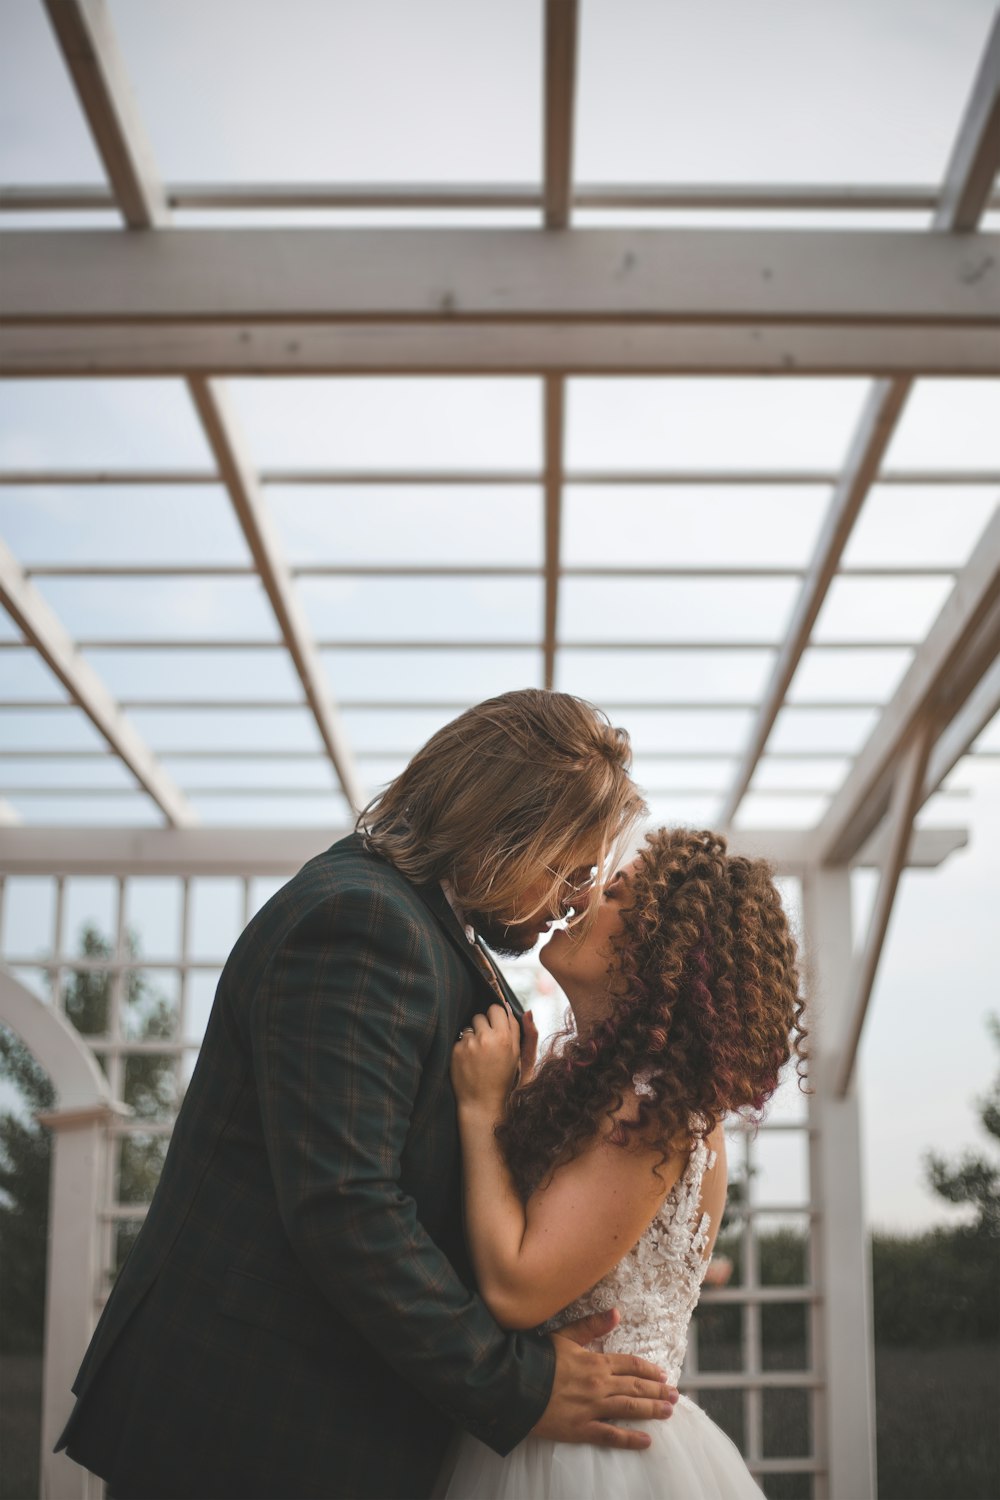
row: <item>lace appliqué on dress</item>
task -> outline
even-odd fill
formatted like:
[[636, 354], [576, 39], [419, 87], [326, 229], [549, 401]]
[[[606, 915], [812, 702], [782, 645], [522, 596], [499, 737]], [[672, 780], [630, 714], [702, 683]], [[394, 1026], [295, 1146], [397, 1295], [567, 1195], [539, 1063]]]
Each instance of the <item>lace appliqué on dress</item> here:
[[[542, 1326], [548, 1333], [582, 1317], [617, 1306], [622, 1322], [599, 1343], [605, 1352], [629, 1352], [643, 1357], [665, 1369], [669, 1383], [676, 1384], [685, 1355], [689, 1323], [698, 1299], [708, 1262], [705, 1256], [711, 1225], [708, 1213], [698, 1214], [703, 1174], [714, 1165], [716, 1153], [699, 1137], [684, 1170], [641, 1239], [597, 1285]], [[640, 1097], [652, 1094], [648, 1071], [635, 1075], [632, 1083]]]

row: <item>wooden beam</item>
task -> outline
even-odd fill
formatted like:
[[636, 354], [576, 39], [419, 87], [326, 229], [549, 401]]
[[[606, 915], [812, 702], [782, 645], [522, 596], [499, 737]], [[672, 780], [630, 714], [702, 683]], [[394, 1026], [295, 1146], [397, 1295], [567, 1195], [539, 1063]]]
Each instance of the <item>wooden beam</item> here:
[[[548, 571], [547, 561], [540, 567], [528, 564], [446, 563], [309, 563], [289, 567], [292, 578], [506, 578], [536, 578]], [[805, 570], [792, 566], [691, 564], [674, 566], [640, 565], [566, 565], [560, 569], [563, 578], [609, 579], [710, 580], [755, 579], [759, 580], [802, 579]], [[25, 571], [29, 577], [97, 577], [116, 578], [163, 577], [235, 578], [256, 576], [256, 569], [247, 563], [166, 563], [136, 562], [114, 563], [57, 563], [25, 564]], [[957, 568], [948, 566], [876, 564], [844, 566], [838, 571], [841, 578], [894, 579], [954, 578]]]
[[961, 758], [967, 754], [976, 739], [1000, 711], [1000, 657], [998, 657], [941, 734], [932, 752], [927, 770], [923, 792], [924, 801], [937, 792], [946, 777]]
[[[0, 829], [0, 874], [209, 874], [290, 873], [351, 829], [343, 826], [327, 828], [252, 828], [134, 829], [120, 828], [82, 829], [12, 827]], [[729, 841], [730, 852], [769, 859], [782, 874], [801, 874], [811, 862], [808, 835], [795, 829], [736, 830]], [[914, 863], [937, 864], [965, 840], [964, 830], [918, 830], [910, 856]]]
[[[81, 637], [76, 644], [81, 651], [273, 652], [286, 649], [280, 638], [250, 637], [104, 637]], [[320, 651], [512, 652], [529, 653], [541, 650], [542, 641], [513, 636], [469, 642], [453, 638], [354, 639], [349, 637], [319, 638], [316, 643]], [[605, 638], [561, 640], [560, 652], [639, 653], [688, 652], [774, 652], [780, 643], [772, 639], [721, 639], [715, 640], [674, 638], [621, 641]], [[870, 639], [835, 639], [814, 643], [811, 649], [818, 652], [839, 651], [916, 651], [920, 640]], [[26, 641], [0, 638], [0, 652], [30, 650]]]
[[138, 114], [114, 33], [107, 0], [44, 0], [48, 15], [103, 163], [115, 199], [128, 225], [134, 228], [160, 227], [170, 221], [169, 209]]
[[[543, 485], [544, 472], [529, 470], [430, 471], [311, 469], [263, 469], [258, 476], [264, 486], [464, 486]], [[577, 486], [642, 486], [785, 487], [832, 486], [839, 480], [839, 471], [823, 470], [672, 469], [628, 472], [581, 470], [565, 472], [564, 483]], [[147, 469], [0, 469], [0, 487], [78, 486], [85, 487], [144, 486], [199, 486], [219, 483], [215, 470]], [[1000, 486], [1000, 470], [918, 470], [881, 471], [878, 485], [981, 487]]]
[[138, 782], [153, 799], [171, 826], [186, 827], [197, 821], [193, 810], [125, 715], [95, 670], [81, 655], [59, 619], [33, 584], [27, 579], [7, 546], [0, 540], [0, 600], [15, 623]]
[[[334, 797], [341, 803], [341, 791], [334, 786], [272, 785], [257, 784], [237, 785], [209, 785], [185, 785], [184, 794], [190, 798], [242, 799], [250, 801], [261, 798], [322, 800]], [[13, 786], [2, 788], [0, 796], [9, 796], [19, 800], [102, 799], [133, 798], [139, 795], [135, 789], [112, 787], [60, 785], [50, 786], [35, 784], [30, 786]]]
[[[249, 749], [244, 748], [224, 750], [202, 747], [177, 748], [166, 750], [161, 758], [165, 761], [204, 760], [318, 762], [328, 759], [325, 750]], [[107, 762], [112, 756], [111, 749], [69, 749], [27, 746], [15, 749], [0, 748], [0, 761], [31, 762]], [[674, 761], [730, 762], [736, 757], [725, 751], [704, 751], [695, 755], [689, 750], [672, 751], [644, 751], [642, 762], [668, 763]], [[782, 763], [808, 763], [813, 761], [845, 758], [823, 751], [771, 752], [767, 760]], [[969, 751], [975, 760], [994, 761], [1000, 758], [1000, 751]], [[869, 858], [867, 845], [854, 862], [860, 864], [879, 863], [876, 859]], [[362, 752], [357, 755], [359, 762], [383, 757], [380, 751], [369, 756]], [[341, 707], [369, 708], [371, 704], [358, 702], [349, 705], [342, 702]], [[455, 704], [456, 713], [471, 704]]]
[[561, 560], [562, 477], [565, 437], [565, 383], [560, 377], [548, 376], [544, 384], [544, 434], [545, 456], [544, 505], [544, 567], [543, 676], [544, 686], [551, 690], [554, 686], [558, 628], [558, 607]]
[[924, 778], [935, 733], [934, 721], [928, 717], [915, 727], [913, 736], [899, 764], [893, 785], [887, 832], [887, 845], [884, 862], [881, 866], [877, 892], [864, 943], [853, 972], [841, 1014], [831, 1016], [833, 1036], [827, 1039], [834, 1069], [834, 1091], [842, 1099], [850, 1088], [862, 1032], [881, 955], [884, 945], [901, 874], [906, 865], [914, 819], [921, 803]]
[[816, 832], [817, 857], [832, 864], [848, 861], [885, 815], [899, 756], [913, 737], [917, 725], [931, 715], [944, 730], [991, 667], [1000, 650], [1000, 510], [991, 520], [940, 612]]
[[[637, 486], [789, 487], [834, 486], [840, 479], [840, 470], [813, 469], [729, 470], [724, 469], [701, 469], [633, 470], [626, 472], [587, 470], [569, 470], [565, 477], [566, 485]], [[882, 470], [877, 478], [879, 486], [929, 486], [988, 487], [1000, 485], [1000, 469], [923, 469]], [[5, 482], [0, 473], [0, 484]]]
[[910, 376], [1000, 376], [1000, 339], [994, 326], [905, 328], [876, 325], [636, 327], [627, 324], [493, 323], [326, 326], [229, 324], [201, 327], [140, 324], [118, 327], [0, 325], [0, 365], [8, 377], [248, 376], [477, 375], [537, 376], [541, 372], [562, 375]]
[[[461, 639], [413, 637], [392, 639], [319, 638], [316, 644], [320, 650], [465, 652], [514, 651], [525, 653], [541, 649], [541, 641], [514, 636], [469, 642]], [[720, 651], [773, 652], [780, 642], [765, 638], [704, 640], [675, 637], [647, 640], [611, 640], [605, 638], [561, 640], [561, 652], [659, 653], [668, 651], [716, 653]], [[284, 641], [263, 637], [151, 637], [140, 639], [124, 637], [82, 637], [77, 644], [83, 651], [283, 651]], [[835, 639], [814, 643], [811, 649], [818, 652], [871, 650], [878, 651], [916, 650], [920, 641], [894, 638], [870, 639]], [[30, 649], [22, 641], [0, 639], [0, 652]]]
[[181, 324], [196, 329], [378, 325], [532, 324], [709, 327], [860, 325], [871, 329], [1000, 328], [1000, 235], [919, 235], [901, 232], [580, 229], [569, 235], [540, 235], [537, 231], [481, 230], [253, 229], [173, 229], [169, 235], [129, 236], [116, 231], [17, 231], [0, 236], [4, 261], [0, 311], [10, 327], [116, 329], [125, 337], [129, 325]]
[[840, 481], [830, 502], [803, 587], [798, 596], [791, 620], [769, 680], [735, 779], [723, 805], [722, 822], [730, 826], [748, 789], [811, 635], [859, 512], [873, 482], [910, 389], [910, 381], [878, 381], [866, 401]]
[[305, 616], [294, 589], [294, 585], [228, 397], [219, 381], [196, 379], [189, 383], [192, 397], [259, 574], [323, 740], [349, 805], [357, 812], [367, 800]]
[[[166, 184], [163, 191], [170, 209], [199, 211], [388, 210], [542, 210], [543, 192], [536, 183], [354, 183], [208, 182]], [[573, 207], [586, 210], [637, 211], [852, 212], [935, 212], [941, 193], [937, 185], [864, 184], [618, 183], [576, 183], [571, 194]], [[100, 184], [0, 185], [0, 213], [92, 212], [116, 208], [114, 195]], [[1000, 210], [1000, 194], [992, 194], [987, 211]]]
[[[143, 696], [119, 699], [120, 706], [125, 709], [183, 710], [202, 709], [214, 712], [229, 710], [291, 711], [306, 707], [303, 700], [292, 698], [199, 698]], [[747, 712], [757, 706], [753, 699], [722, 700], [705, 698], [676, 699], [660, 696], [642, 700], [614, 701], [602, 697], [602, 707], [619, 713], [651, 711], [694, 712]], [[402, 699], [339, 699], [340, 710], [447, 712], [459, 713], [472, 706], [475, 700], [472, 696], [461, 699], [438, 700]], [[884, 706], [879, 699], [855, 699], [798, 701], [787, 706], [792, 713], [875, 710]], [[32, 698], [0, 699], [0, 711], [71, 710], [75, 705], [65, 700]], [[831, 758], [839, 758], [837, 752], [831, 752]]]
[[[113, 190], [128, 223], [135, 228], [160, 228], [169, 222], [169, 210], [152, 159], [119, 50], [106, 0], [46, 0], [47, 8]], [[357, 810], [365, 801], [360, 782], [301, 609], [266, 510], [260, 488], [221, 384], [210, 379], [190, 379], [189, 390], [231, 499], [319, 729], [349, 804]], [[151, 239], [154, 257], [161, 241]]]
[[945, 174], [939, 201], [933, 220], [933, 229], [953, 233], [965, 233], [974, 229], [989, 206], [994, 185], [1000, 166], [1000, 10], [995, 15], [968, 102]]
[[578, 0], [545, 0], [545, 41], [544, 208], [546, 229], [563, 229], [569, 226], [572, 198], [572, 171], [578, 18]]
[[[723, 821], [730, 825], [748, 789], [831, 584], [861, 508], [876, 477], [911, 388], [911, 379], [898, 376], [877, 381], [866, 403], [843, 472], [831, 502], [803, 589], [797, 602], [788, 635], [777, 660], [736, 777], [724, 806]], [[1000, 14], [995, 19], [946, 172], [933, 229], [946, 232], [939, 239], [960, 246], [968, 243], [964, 235], [979, 222], [1000, 164]]]
[[[968, 829], [959, 827], [917, 828], [913, 834], [907, 858], [908, 867], [928, 869], [938, 868], [955, 853], [969, 845]], [[889, 829], [885, 821], [850, 863], [853, 868], [882, 868], [886, 865], [889, 843]], [[836, 875], [841, 867], [815, 866], [821, 874], [830, 868]]]

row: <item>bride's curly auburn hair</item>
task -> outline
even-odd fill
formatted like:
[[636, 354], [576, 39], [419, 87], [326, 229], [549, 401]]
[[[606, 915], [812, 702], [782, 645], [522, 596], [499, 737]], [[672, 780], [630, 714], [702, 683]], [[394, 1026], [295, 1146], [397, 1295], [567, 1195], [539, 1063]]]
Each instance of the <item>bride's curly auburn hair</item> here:
[[646, 1085], [638, 1099], [638, 1120], [616, 1124], [612, 1139], [623, 1146], [637, 1140], [667, 1156], [696, 1137], [709, 1134], [724, 1115], [735, 1112], [756, 1120], [778, 1085], [780, 1072], [794, 1052], [800, 1081], [804, 1073], [805, 1049], [795, 943], [767, 862], [728, 854], [725, 838], [708, 830], [662, 829], [649, 834], [632, 874], [608, 980], [613, 1003], [608, 1015], [585, 1036], [571, 1036], [562, 1048], [551, 1051], [531, 1080], [512, 1094], [497, 1136], [520, 1193], [526, 1199], [554, 1168], [574, 1158], [634, 1091], [633, 1077], [641, 1072]]

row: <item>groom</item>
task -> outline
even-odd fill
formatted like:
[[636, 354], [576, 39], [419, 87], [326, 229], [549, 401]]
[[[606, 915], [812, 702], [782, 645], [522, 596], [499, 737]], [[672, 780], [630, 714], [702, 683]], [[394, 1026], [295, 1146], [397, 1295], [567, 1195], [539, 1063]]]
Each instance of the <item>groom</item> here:
[[500, 994], [521, 1010], [481, 942], [507, 953], [528, 950], [643, 809], [628, 773], [629, 740], [591, 706], [568, 695], [526, 690], [484, 702], [441, 730], [361, 816], [359, 830], [307, 864], [256, 916], [238, 941], [222, 974], [207, 1032], [148, 1217], [106, 1307], [76, 1382], [77, 1404], [60, 1441], [72, 1458], [108, 1480], [114, 1500], [192, 1497], [417, 1497], [429, 1494], [455, 1423], [504, 1454], [530, 1432], [564, 1441], [645, 1447], [646, 1434], [612, 1425], [621, 1418], [669, 1415], [671, 1398], [654, 1367], [629, 1356], [604, 1356], [580, 1347], [612, 1324], [590, 1319], [572, 1338], [503, 1332], [476, 1295], [462, 1232], [459, 1144], [448, 1063], [457, 1033]]

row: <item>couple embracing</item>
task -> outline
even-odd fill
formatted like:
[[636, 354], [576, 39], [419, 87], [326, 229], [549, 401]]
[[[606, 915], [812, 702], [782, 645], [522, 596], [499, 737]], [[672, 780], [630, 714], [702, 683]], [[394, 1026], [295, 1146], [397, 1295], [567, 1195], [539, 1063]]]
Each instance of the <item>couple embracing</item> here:
[[[356, 832], [307, 864], [251, 921], [228, 960], [151, 1210], [105, 1309], [75, 1385], [78, 1401], [61, 1440], [71, 1457], [107, 1480], [113, 1500], [278, 1500], [446, 1496], [454, 1500], [643, 1500], [654, 1495], [727, 1500], [760, 1495], [733, 1444], [676, 1389], [688, 1327], [725, 1205], [724, 1115], [759, 1112], [801, 1037], [794, 945], [766, 865], [732, 856], [715, 834], [660, 829], [623, 868], [619, 857], [645, 807], [629, 776], [629, 738], [589, 704], [565, 694], [523, 690], [482, 703], [439, 731], [363, 814]], [[492, 957], [524, 952], [563, 917], [540, 956], [569, 999], [575, 1026], [536, 1066], [534, 1028]]]

